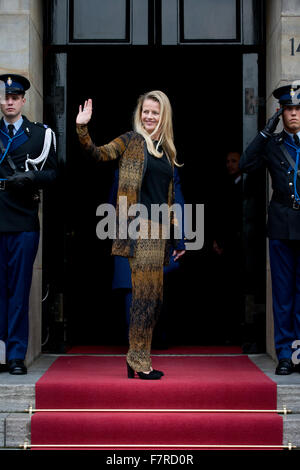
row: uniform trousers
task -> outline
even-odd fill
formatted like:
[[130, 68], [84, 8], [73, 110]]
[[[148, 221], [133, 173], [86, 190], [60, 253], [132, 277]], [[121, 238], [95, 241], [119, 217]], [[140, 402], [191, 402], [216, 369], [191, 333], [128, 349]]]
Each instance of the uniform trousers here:
[[0, 233], [0, 338], [6, 345], [6, 357], [7, 361], [14, 359], [25, 359], [28, 345], [28, 340], [29, 322], [28, 318], [30, 290], [32, 279], [33, 266], [37, 251], [39, 242], [39, 232], [35, 231], [33, 232], [10, 232]]
[[292, 345], [295, 340], [300, 340], [300, 240], [269, 240], [270, 265], [271, 269], [272, 285], [273, 312], [274, 316], [274, 335], [276, 352], [279, 360], [286, 358], [290, 359], [294, 351]]
[[127, 355], [127, 362], [136, 372], [147, 371], [152, 368], [150, 355], [153, 330], [161, 310], [163, 302], [163, 267], [165, 252], [165, 244], [166, 240], [162, 238], [152, 239], [139, 238], [137, 242], [134, 258], [129, 258], [131, 272], [132, 290], [132, 297], [130, 311], [129, 340], [129, 349]]

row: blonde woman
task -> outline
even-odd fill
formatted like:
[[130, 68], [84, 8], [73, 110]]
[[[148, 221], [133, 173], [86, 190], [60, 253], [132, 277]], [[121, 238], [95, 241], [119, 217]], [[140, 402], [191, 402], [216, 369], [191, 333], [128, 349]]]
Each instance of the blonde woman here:
[[[134, 131], [127, 132], [106, 145], [97, 146], [92, 142], [87, 126], [92, 116], [92, 100], [88, 99], [79, 109], [76, 121], [76, 128], [82, 149], [99, 161], [119, 160], [119, 170], [116, 206], [116, 236], [112, 245], [112, 254], [126, 261], [130, 267], [132, 297], [130, 310], [129, 349], [127, 355], [127, 364], [128, 378], [133, 378], [136, 371], [139, 378], [148, 380], [159, 379], [164, 375], [161, 371], [153, 370], [150, 355], [153, 330], [162, 306], [163, 296], [163, 266], [169, 264], [170, 243], [175, 246], [172, 254], [174, 262], [186, 252], [182, 241], [167, 240], [163, 234], [164, 222], [161, 218], [153, 218], [152, 209], [154, 204], [166, 204], [170, 207], [175, 202], [174, 189], [174, 170], [176, 166], [176, 151], [173, 139], [172, 112], [168, 97], [162, 91], [151, 91], [139, 97], [134, 114]], [[125, 218], [128, 229], [135, 216], [128, 215], [130, 207], [138, 203], [143, 204], [148, 214], [146, 224], [141, 224], [140, 237], [120, 237], [120, 224]], [[124, 205], [119, 203], [121, 196], [127, 196], [127, 214], [123, 213]], [[153, 227], [159, 235], [155, 238], [150, 238]], [[170, 210], [170, 222], [174, 225], [174, 213]]]

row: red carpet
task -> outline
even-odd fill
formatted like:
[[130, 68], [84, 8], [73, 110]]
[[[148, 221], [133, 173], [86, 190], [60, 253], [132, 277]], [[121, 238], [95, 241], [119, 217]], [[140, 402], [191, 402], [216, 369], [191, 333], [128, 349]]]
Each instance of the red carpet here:
[[[242, 349], [238, 346], [173, 346], [166, 349], [153, 349], [152, 352], [155, 356], [156, 354], [173, 355], [183, 355], [206, 354], [210, 355], [227, 354], [242, 354]], [[128, 350], [128, 346], [98, 346], [84, 345], [82, 346], [75, 346], [68, 350], [67, 353], [70, 354], [126, 354]]]
[[[126, 376], [125, 357], [78, 356], [70, 357], [59, 357], [55, 362], [36, 384], [36, 409], [60, 409], [64, 408], [93, 409], [228, 409], [253, 409], [257, 410], [276, 409], [276, 384], [266, 376], [245, 356], [217, 357], [153, 357], [153, 367], [165, 371], [165, 376], [159, 381], [128, 380]], [[179, 446], [208, 445], [282, 445], [282, 418], [275, 413], [222, 413], [136, 412], [60, 412], [52, 413], [38, 412], [33, 415], [31, 441], [33, 445], [54, 444], [59, 445], [68, 444], [113, 445], [114, 450], [125, 444], [132, 448], [136, 445]]]

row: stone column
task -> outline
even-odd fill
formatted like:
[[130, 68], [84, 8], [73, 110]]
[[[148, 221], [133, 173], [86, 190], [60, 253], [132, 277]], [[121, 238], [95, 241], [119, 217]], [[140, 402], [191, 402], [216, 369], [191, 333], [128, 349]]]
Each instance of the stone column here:
[[[299, 66], [300, 54], [300, 4], [299, 0], [266, 0], [266, 87], [267, 109], [267, 119], [276, 111], [278, 105], [277, 100], [273, 99], [272, 92], [275, 88], [289, 84], [296, 79], [300, 79], [300, 70]], [[269, 260], [267, 256], [267, 351], [275, 360], [276, 356], [274, 347], [273, 328], [272, 301], [272, 293]], [[280, 127], [278, 127], [277, 131], [281, 131]], [[268, 195], [271, 196], [271, 188]]]
[[[32, 121], [43, 121], [43, 0], [0, 0], [0, 73], [17, 73], [25, 76], [31, 81], [31, 88], [26, 94], [27, 101], [24, 108], [24, 114]], [[42, 246], [41, 241], [34, 267], [33, 278], [30, 299], [30, 334], [28, 351], [26, 361], [29, 365], [41, 351], [41, 310], [42, 288]]]

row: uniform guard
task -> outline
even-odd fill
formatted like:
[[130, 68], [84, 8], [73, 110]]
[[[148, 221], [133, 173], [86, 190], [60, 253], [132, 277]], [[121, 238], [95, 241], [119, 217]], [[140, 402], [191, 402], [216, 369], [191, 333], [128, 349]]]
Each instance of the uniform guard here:
[[[295, 371], [299, 371], [299, 367], [293, 359], [296, 345], [295, 340], [300, 340], [300, 200], [299, 161], [300, 147], [299, 143], [300, 131], [300, 91], [299, 80], [289, 85], [278, 88], [273, 92], [273, 96], [279, 100], [280, 108], [267, 123], [265, 128], [257, 135], [247, 148], [241, 158], [240, 167], [246, 173], [257, 169], [266, 166], [270, 172], [272, 183], [273, 193], [268, 210], [267, 234], [269, 238], [270, 268], [271, 266], [275, 344], [276, 352], [279, 361], [275, 372], [279, 375], [288, 375]], [[274, 133], [280, 119], [282, 115], [283, 131], [277, 134]]]
[[55, 137], [52, 131], [42, 124], [30, 122], [21, 112], [26, 101], [25, 92], [30, 88], [30, 83], [25, 77], [14, 74], [0, 75], [0, 83], [4, 91], [0, 97], [0, 106], [3, 116], [0, 122], [0, 272], [0, 340], [6, 344], [6, 365], [0, 365], [0, 370], [7, 370], [12, 374], [27, 374], [27, 369], [24, 363], [28, 345], [28, 320], [29, 298], [33, 268], [39, 242], [39, 220], [38, 216], [39, 198], [39, 190], [46, 188], [56, 180], [57, 170], [57, 164], [55, 148]]

